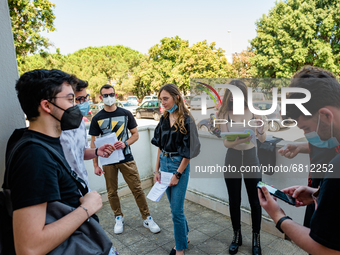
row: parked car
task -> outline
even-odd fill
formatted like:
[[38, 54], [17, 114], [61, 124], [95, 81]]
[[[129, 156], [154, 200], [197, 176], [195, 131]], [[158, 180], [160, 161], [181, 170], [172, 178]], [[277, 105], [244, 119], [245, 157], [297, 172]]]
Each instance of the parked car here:
[[115, 104], [118, 108], [119, 107], [123, 108], [124, 107], [122, 103], [122, 102], [126, 102], [124, 101], [120, 101], [116, 100]]
[[[267, 119], [271, 121], [268, 122], [268, 130], [272, 132], [276, 132], [280, 130], [284, 126], [281, 124], [282, 120], [280, 103], [278, 103], [276, 108], [274, 112], [272, 114], [266, 115]], [[203, 131], [207, 131], [211, 133], [214, 131], [212, 118], [208, 118], [202, 120], [197, 123], [197, 129]], [[270, 109], [272, 105], [272, 101], [256, 101], [258, 102], [253, 102], [254, 107], [260, 110], [266, 110]], [[286, 125], [288, 124], [286, 121]]]
[[90, 126], [91, 121], [86, 117], [84, 115], [83, 120], [84, 120], [86, 129], [88, 130]]
[[[219, 110], [220, 106], [221, 108], [221, 103], [220, 102], [217, 98], [216, 100], [217, 104], [215, 105], [215, 109], [218, 110]], [[223, 101], [224, 94], [220, 95], [219, 94], [221, 101], [222, 103]]]
[[159, 100], [153, 100], [149, 101], [143, 102], [141, 106], [136, 109], [136, 117], [137, 119], [144, 118], [153, 118], [157, 121], [158, 121], [164, 112], [164, 108], [160, 102]]
[[263, 101], [267, 100], [267, 98], [265, 94], [261, 92], [253, 92], [252, 94], [252, 98], [254, 102], [257, 101]]
[[142, 104], [147, 101], [154, 100], [158, 100], [158, 97], [157, 96], [153, 96], [149, 95], [151, 96], [145, 96], [142, 101]]
[[[192, 98], [190, 104], [191, 109], [201, 109], [201, 96], [196, 96]], [[215, 107], [215, 103], [211, 97], [210, 96], [206, 96], [206, 100], [207, 108], [211, 108]]]
[[88, 119], [90, 122], [92, 120], [91, 107], [90, 105], [90, 109], [87, 115], [85, 115], [86, 119]]
[[117, 106], [119, 106], [130, 111], [135, 117], [136, 113], [136, 109], [138, 108], [138, 104], [131, 100], [129, 101], [120, 101], [120, 105]]
[[188, 107], [186, 108], [190, 108], [191, 97], [189, 96], [183, 96], [184, 104]]
[[127, 101], [131, 101], [138, 105], [139, 104], [139, 100], [137, 96], [128, 96], [127, 99]]
[[101, 110], [104, 108], [104, 103], [100, 103], [96, 104], [93, 104], [90, 108], [90, 110], [92, 118]]

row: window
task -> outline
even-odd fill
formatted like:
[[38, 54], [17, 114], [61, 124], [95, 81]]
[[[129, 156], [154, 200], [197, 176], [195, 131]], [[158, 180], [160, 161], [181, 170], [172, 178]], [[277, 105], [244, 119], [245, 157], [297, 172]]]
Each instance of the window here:
[[156, 107], [156, 102], [152, 101], [149, 102], [149, 107]]

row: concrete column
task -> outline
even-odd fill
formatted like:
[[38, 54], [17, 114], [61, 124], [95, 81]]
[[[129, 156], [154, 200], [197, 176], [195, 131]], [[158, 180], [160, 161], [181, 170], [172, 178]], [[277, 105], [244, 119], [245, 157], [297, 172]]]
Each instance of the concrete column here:
[[15, 87], [15, 83], [18, 78], [18, 71], [14, 44], [7, 0], [0, 0], [0, 99], [0, 171], [0, 187], [2, 186], [5, 167], [5, 157], [6, 145], [9, 138], [14, 129], [17, 128], [24, 127], [25, 125], [24, 113], [22, 111], [16, 95]]

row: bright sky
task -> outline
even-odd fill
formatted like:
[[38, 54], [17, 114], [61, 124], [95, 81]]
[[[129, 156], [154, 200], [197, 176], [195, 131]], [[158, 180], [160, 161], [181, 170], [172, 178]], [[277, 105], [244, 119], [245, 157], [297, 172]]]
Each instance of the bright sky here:
[[240, 52], [250, 46], [249, 41], [256, 36], [255, 23], [263, 14], [267, 14], [270, 9], [274, 7], [275, 0], [199, 0], [174, 0], [170, 1], [154, 0], [119, 0], [73, 0], [69, 1], [61, 0], [49, 0], [56, 4], [54, 11], [56, 17], [55, 22], [56, 31], [45, 34], [56, 47], [49, 50], [55, 53], [55, 48], [60, 48], [62, 54], [67, 54], [89, 46], [123, 45], [143, 53], [148, 53], [149, 49], [165, 37], [174, 37], [178, 35], [181, 39], [188, 40], [190, 45], [206, 39], [208, 43], [216, 42], [217, 46], [225, 50], [226, 56], [230, 59], [231, 52]]

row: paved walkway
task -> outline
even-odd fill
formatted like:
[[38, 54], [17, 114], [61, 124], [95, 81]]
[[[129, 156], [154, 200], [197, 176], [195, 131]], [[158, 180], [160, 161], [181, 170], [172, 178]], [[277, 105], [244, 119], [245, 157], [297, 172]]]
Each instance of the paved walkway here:
[[[173, 227], [169, 204], [165, 193], [159, 203], [148, 200], [149, 207], [151, 215], [162, 229], [160, 233], [156, 234], [152, 234], [147, 228], [143, 227], [141, 216], [132, 194], [121, 198], [122, 210], [124, 214], [125, 221], [123, 234], [115, 235], [113, 231], [114, 223], [114, 216], [109, 203], [105, 203], [103, 207], [98, 214], [101, 224], [117, 249], [120, 255], [140, 255], [144, 254], [153, 255], [168, 255], [171, 249], [174, 245]], [[186, 255], [195, 254], [219, 254], [228, 254], [229, 245], [232, 239], [232, 228], [230, 218], [202, 206], [186, 200], [185, 203], [185, 212], [190, 230], [189, 235], [190, 242], [188, 249], [184, 251]], [[261, 236], [262, 255], [267, 255], [308, 254], [289, 241], [285, 240], [262, 231]], [[251, 226], [242, 223], [241, 229], [243, 238], [243, 244], [239, 249], [238, 255], [251, 254]], [[150, 189], [144, 190], [147, 195]]]

